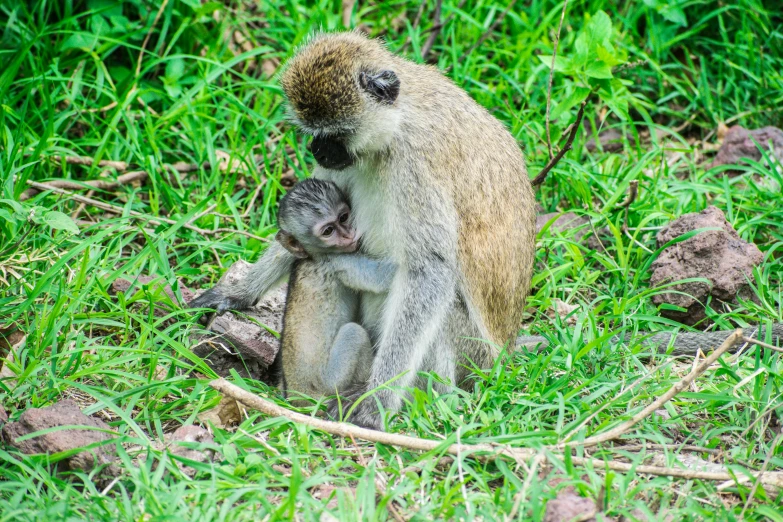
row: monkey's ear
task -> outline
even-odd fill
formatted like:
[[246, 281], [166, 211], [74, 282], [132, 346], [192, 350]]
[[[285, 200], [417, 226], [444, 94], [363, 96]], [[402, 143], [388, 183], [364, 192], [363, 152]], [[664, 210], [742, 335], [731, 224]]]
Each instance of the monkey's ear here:
[[390, 70], [384, 70], [376, 73], [364, 72], [360, 73], [360, 83], [363, 89], [364, 89], [379, 102], [391, 105], [395, 101], [399, 94], [400, 88], [400, 81], [396, 74]]
[[287, 250], [293, 254], [296, 258], [303, 259], [308, 258], [309, 256], [302, 246], [300, 242], [295, 239], [291, 234], [283, 230], [279, 230], [276, 236], [276, 240]]

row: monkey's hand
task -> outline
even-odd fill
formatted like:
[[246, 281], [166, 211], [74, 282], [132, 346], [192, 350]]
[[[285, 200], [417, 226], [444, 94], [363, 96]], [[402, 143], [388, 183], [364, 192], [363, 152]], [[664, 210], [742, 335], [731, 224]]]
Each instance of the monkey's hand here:
[[335, 420], [343, 420], [354, 424], [358, 426], [379, 431], [383, 431], [383, 422], [374, 397], [370, 396], [366, 397], [360, 402], [356, 406], [348, 417], [344, 419], [343, 416], [347, 414], [358, 400], [367, 390], [366, 385], [357, 385], [352, 387], [340, 394], [339, 398], [332, 398], [327, 401], [328, 414]]
[[251, 299], [226, 295], [222, 292], [220, 288], [216, 286], [203, 293], [188, 304], [190, 308], [214, 308], [219, 315], [231, 310], [241, 310], [249, 308], [254, 304]]

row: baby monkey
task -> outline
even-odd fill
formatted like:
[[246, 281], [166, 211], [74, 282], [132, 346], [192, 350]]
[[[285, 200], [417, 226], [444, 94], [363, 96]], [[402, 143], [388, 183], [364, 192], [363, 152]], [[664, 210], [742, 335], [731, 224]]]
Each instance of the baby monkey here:
[[278, 374], [280, 386], [286, 396], [291, 390], [315, 398], [345, 390], [352, 385], [367, 382], [373, 359], [373, 345], [366, 330], [356, 322], [359, 318], [360, 292], [383, 293], [388, 291], [397, 267], [393, 263], [374, 259], [359, 253], [359, 237], [353, 225], [348, 198], [334, 183], [311, 178], [298, 183], [281, 201], [279, 209], [279, 231], [276, 240], [297, 258], [290, 276], [280, 349], [272, 367], [273, 374]]

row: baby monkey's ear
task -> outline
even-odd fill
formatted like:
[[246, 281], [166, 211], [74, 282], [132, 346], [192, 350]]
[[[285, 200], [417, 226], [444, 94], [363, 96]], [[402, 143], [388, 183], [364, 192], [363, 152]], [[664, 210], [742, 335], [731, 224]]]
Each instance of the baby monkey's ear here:
[[291, 234], [283, 230], [279, 230], [276, 236], [276, 240], [287, 250], [293, 254], [297, 259], [307, 259], [309, 256], [302, 246], [300, 242], [295, 239]]
[[390, 105], [397, 99], [400, 89], [400, 81], [396, 74], [390, 70], [384, 70], [376, 73], [372, 73], [364, 71], [360, 74], [360, 83], [363, 89], [376, 99], [378, 102]]

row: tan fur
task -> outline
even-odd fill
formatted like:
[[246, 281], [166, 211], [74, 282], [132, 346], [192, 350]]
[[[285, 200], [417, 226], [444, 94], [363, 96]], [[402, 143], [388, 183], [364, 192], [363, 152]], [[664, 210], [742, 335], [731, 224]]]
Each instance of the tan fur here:
[[[378, 349], [369, 383], [371, 388], [400, 373], [409, 375], [397, 382], [404, 386], [415, 381], [415, 370], [435, 370], [459, 381], [465, 374], [452, 363], [468, 357], [483, 367], [491, 364], [498, 350], [486, 342], [470, 341], [464, 337], [481, 337], [502, 346], [516, 335], [531, 280], [535, 243], [534, 198], [520, 149], [504, 126], [437, 70], [394, 56], [380, 43], [354, 33], [319, 35], [297, 52], [281, 75], [282, 85], [291, 105], [293, 120], [307, 133], [347, 136], [346, 147], [358, 160], [341, 172], [317, 167], [313, 175], [334, 181], [350, 194], [356, 223], [363, 235], [363, 249], [371, 255], [392, 259], [400, 267], [387, 297], [363, 300], [364, 326], [370, 331]], [[399, 96], [391, 105], [375, 104], [358, 83], [362, 74], [393, 70], [400, 82]], [[396, 409], [400, 403], [388, 389], [377, 393], [386, 409]], [[369, 412], [359, 412], [353, 420], [377, 427]]]
[[[516, 334], [532, 272], [534, 249], [534, 199], [521, 153], [514, 139], [499, 122], [435, 69], [407, 61], [391, 54], [377, 41], [367, 39], [354, 32], [318, 36], [297, 54], [283, 74], [282, 83], [294, 110], [298, 113], [302, 100], [322, 100], [332, 92], [353, 93], [349, 106], [323, 103], [330, 108], [318, 119], [349, 118], [363, 109], [355, 94], [358, 71], [369, 64], [375, 69], [392, 67], [402, 81], [401, 98], [405, 99], [402, 131], [408, 144], [413, 144], [431, 165], [431, 172], [438, 177], [438, 184], [445, 187], [453, 199], [459, 219], [459, 257], [468, 295], [482, 318], [492, 341], [502, 344]], [[437, 137], [429, 134], [429, 118], [442, 120]], [[309, 109], [300, 115], [305, 122], [312, 113]], [[310, 82], [301, 81], [309, 76]]]

